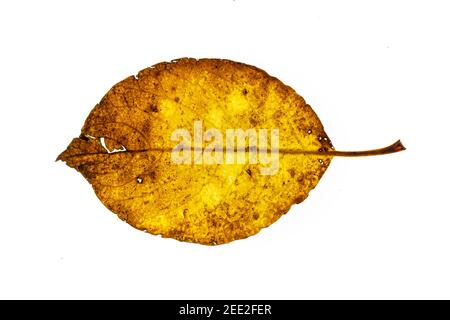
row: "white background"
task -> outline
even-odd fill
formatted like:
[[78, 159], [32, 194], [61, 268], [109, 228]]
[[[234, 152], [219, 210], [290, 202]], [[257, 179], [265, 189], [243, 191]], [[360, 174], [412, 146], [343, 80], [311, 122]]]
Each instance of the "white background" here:
[[[4, 1], [0, 4], [1, 190], [0, 223], [0, 298], [353, 298], [450, 298], [450, 217], [448, 180], [450, 84], [449, 5], [444, 1], [221, 1], [97, 1]], [[335, 158], [320, 183], [305, 202], [296, 206], [275, 224], [251, 238], [216, 247], [209, 247], [163, 239], [140, 232], [122, 222], [102, 205], [81, 175], [54, 159], [79, 133], [85, 117], [112, 85], [148, 66], [183, 56], [228, 58], [258, 66], [297, 90], [315, 109], [337, 149], [349, 150], [382, 147], [401, 138], [408, 150], [399, 154], [368, 158]]]

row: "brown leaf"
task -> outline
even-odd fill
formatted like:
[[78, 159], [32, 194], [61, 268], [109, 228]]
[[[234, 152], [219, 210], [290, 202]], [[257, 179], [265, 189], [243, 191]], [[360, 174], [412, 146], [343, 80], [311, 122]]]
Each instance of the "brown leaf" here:
[[[334, 155], [351, 155], [334, 151], [319, 119], [310, 106], [294, 90], [258, 68], [229, 60], [207, 59], [200, 60], [183, 58], [169, 63], [161, 63], [143, 70], [136, 76], [129, 77], [114, 86], [93, 109], [86, 120], [79, 138], [75, 138], [58, 158], [77, 170], [91, 183], [99, 199], [122, 219], [136, 228], [180, 240], [210, 245], [225, 243], [253, 235], [274, 222], [294, 204], [303, 201], [317, 184]], [[170, 139], [176, 129], [185, 128], [193, 140], [195, 123], [202, 125], [202, 132], [215, 127], [225, 138], [227, 128], [255, 129], [258, 134], [264, 129], [268, 130], [268, 155], [276, 151], [275, 140], [269, 138], [271, 130], [279, 129], [279, 163], [275, 166], [275, 156], [270, 163], [250, 163], [251, 152], [261, 155], [263, 148], [259, 143], [254, 150], [249, 138], [245, 142], [245, 149], [233, 148], [229, 155], [245, 154], [246, 163], [226, 164], [227, 146], [210, 154], [226, 163], [206, 164], [204, 154], [209, 142], [201, 137], [200, 145], [192, 143], [183, 155], [189, 154], [190, 164], [174, 164], [172, 151], [177, 142]], [[269, 174], [262, 174], [265, 167]]]

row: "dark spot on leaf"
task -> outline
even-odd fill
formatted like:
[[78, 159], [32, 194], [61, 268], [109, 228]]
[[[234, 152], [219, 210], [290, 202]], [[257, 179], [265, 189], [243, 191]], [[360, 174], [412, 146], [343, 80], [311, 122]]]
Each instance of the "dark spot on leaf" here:
[[295, 175], [295, 170], [292, 168], [288, 170], [288, 172], [292, 178], [294, 178], [296, 174]]

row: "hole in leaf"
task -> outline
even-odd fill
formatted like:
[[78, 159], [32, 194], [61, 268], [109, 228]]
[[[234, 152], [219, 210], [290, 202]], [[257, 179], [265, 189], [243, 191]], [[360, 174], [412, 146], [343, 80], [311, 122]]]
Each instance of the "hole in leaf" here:
[[107, 139], [106, 141], [105, 137], [101, 137], [100, 136], [99, 141], [102, 146], [109, 154], [114, 153], [127, 151], [127, 150], [124, 145], [120, 145], [120, 149], [115, 148], [111, 149], [107, 146]]

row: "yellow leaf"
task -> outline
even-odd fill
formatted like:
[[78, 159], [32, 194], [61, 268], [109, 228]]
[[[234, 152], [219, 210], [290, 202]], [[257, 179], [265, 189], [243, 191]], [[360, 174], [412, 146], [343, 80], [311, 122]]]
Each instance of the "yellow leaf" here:
[[[104, 205], [135, 228], [175, 239], [209, 245], [224, 243], [254, 235], [262, 228], [267, 227], [288, 211], [291, 206], [304, 200], [316, 185], [335, 155], [352, 156], [365, 154], [335, 151], [319, 119], [310, 106], [294, 90], [258, 68], [229, 60], [184, 58], [168, 63], [160, 63], [116, 84], [93, 109], [86, 120], [79, 138], [75, 138], [58, 158], [77, 170], [87, 179]], [[366, 154], [388, 153], [402, 150], [403, 146], [399, 142], [387, 148], [366, 152]]]

